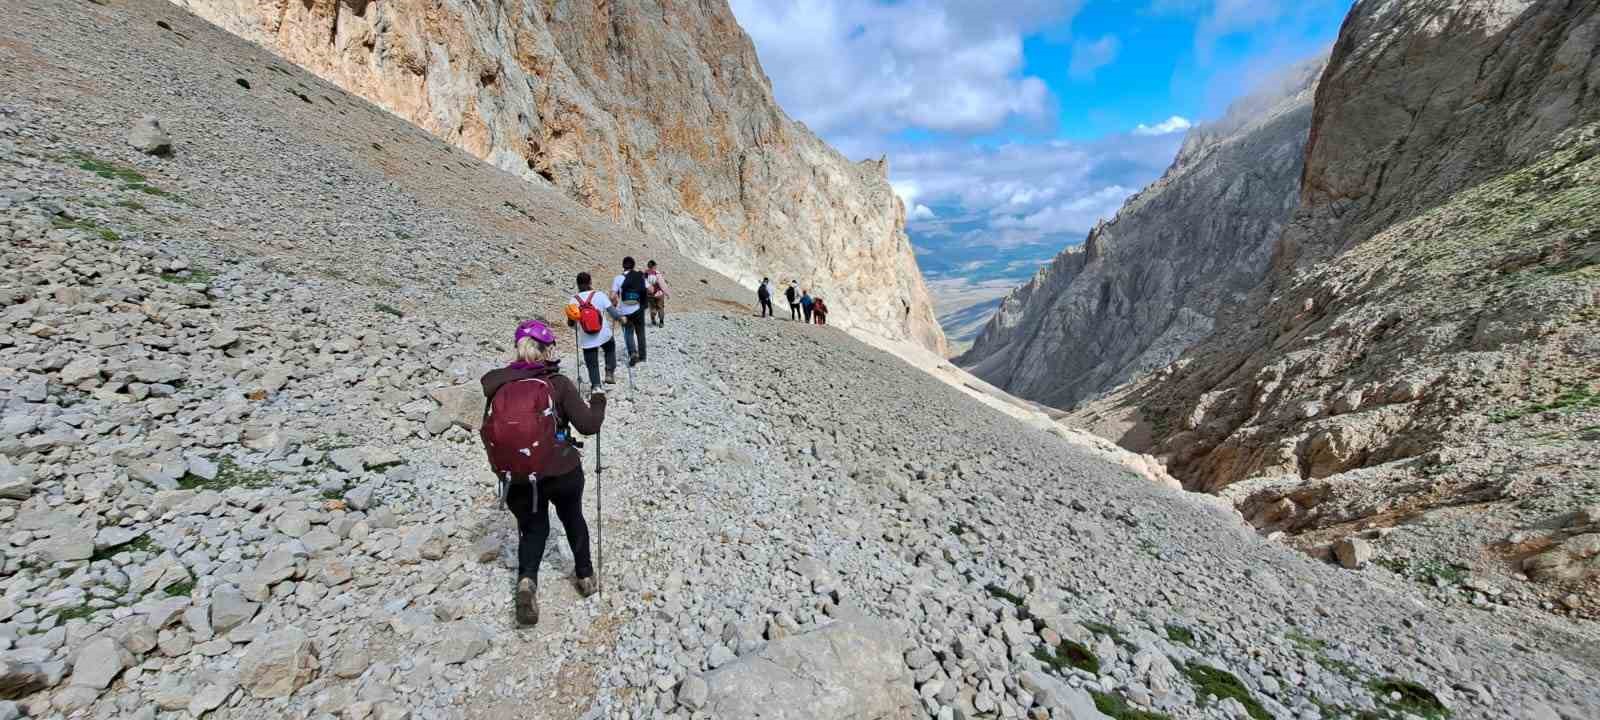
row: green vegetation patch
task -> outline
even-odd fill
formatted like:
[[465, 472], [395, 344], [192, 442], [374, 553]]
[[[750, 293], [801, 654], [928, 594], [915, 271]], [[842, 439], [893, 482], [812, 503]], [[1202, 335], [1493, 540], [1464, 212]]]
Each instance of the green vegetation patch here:
[[991, 583], [984, 586], [991, 597], [1004, 600], [1013, 604], [1019, 607], [1025, 603], [1023, 598], [995, 584]]
[[1465, 581], [1470, 570], [1467, 566], [1435, 559], [1422, 560], [1413, 564], [1411, 560], [1401, 557], [1383, 557], [1375, 560], [1376, 563], [1396, 574], [1421, 582], [1433, 582], [1435, 577], [1450, 585], [1459, 585]]
[[182, 198], [149, 183], [147, 178], [134, 169], [97, 158], [85, 153], [76, 153], [71, 157], [77, 161], [79, 168], [103, 178], [121, 182], [124, 190], [132, 190], [186, 204], [191, 204]]
[[1170, 720], [1169, 716], [1161, 713], [1143, 710], [1132, 707], [1121, 695], [1090, 690], [1096, 709], [1101, 713], [1115, 720]]
[[1431, 720], [1440, 720], [1451, 717], [1451, 711], [1442, 704], [1435, 694], [1422, 685], [1410, 681], [1390, 677], [1373, 683], [1370, 688], [1376, 695], [1379, 703], [1392, 710], [1406, 713]]
[[377, 303], [373, 306], [376, 311], [383, 312], [394, 316], [398, 318], [403, 318], [404, 314], [402, 311], [390, 305], [383, 303]]
[[76, 229], [95, 234], [106, 240], [114, 242], [122, 240], [120, 235], [112, 229], [103, 227], [91, 219], [83, 218], [76, 218], [63, 214], [51, 219], [51, 226], [56, 229]]
[[1325, 641], [1311, 637], [1297, 630], [1292, 630], [1285, 634], [1286, 639], [1300, 649], [1312, 652], [1320, 652], [1326, 649], [1327, 645]]
[[1051, 668], [1061, 672], [1069, 667], [1095, 674], [1099, 673], [1100, 663], [1096, 655], [1084, 645], [1068, 639], [1062, 639], [1054, 650], [1041, 646], [1033, 650], [1033, 656]]
[[77, 619], [87, 619], [95, 613], [97, 609], [86, 603], [81, 605], [59, 608], [52, 612], [56, 616], [58, 624], [64, 624], [70, 620]]
[[1208, 696], [1214, 696], [1219, 699], [1233, 698], [1245, 707], [1249, 716], [1255, 720], [1272, 720], [1271, 716], [1237, 677], [1230, 673], [1213, 667], [1193, 663], [1182, 665], [1181, 670], [1194, 687], [1196, 694], [1203, 706], [1208, 702]]
[[192, 267], [181, 271], [161, 273], [159, 277], [164, 281], [177, 284], [194, 283], [209, 284], [216, 276], [217, 272], [201, 267]]
[[192, 579], [173, 583], [163, 588], [164, 593], [170, 597], [187, 597], [192, 593], [196, 584]]
[[1169, 641], [1192, 647], [1196, 647], [1196, 637], [1193, 631], [1180, 625], [1169, 623], [1165, 625], [1165, 630]]
[[1362, 681], [1363, 674], [1357, 666], [1350, 662], [1319, 655], [1315, 661], [1326, 670], [1352, 681]]
[[1553, 399], [1540, 403], [1534, 403], [1517, 408], [1494, 413], [1490, 417], [1491, 423], [1502, 423], [1522, 418], [1529, 415], [1550, 411], [1577, 411], [1600, 408], [1600, 393], [1595, 393], [1587, 384], [1565, 389]]
[[1104, 635], [1111, 638], [1117, 644], [1132, 651], [1136, 651], [1137, 647], [1131, 642], [1126, 639], [1121, 632], [1114, 627], [1110, 625], [1093, 621], [1081, 621], [1078, 623], [1096, 635]]
[[230, 457], [223, 457], [218, 464], [218, 472], [215, 478], [208, 480], [190, 473], [185, 474], [178, 482], [181, 489], [210, 490], [221, 491], [231, 487], [259, 488], [273, 484], [273, 474], [263, 469], [252, 469], [241, 467]]
[[153, 541], [146, 535], [141, 535], [123, 544], [111, 546], [95, 551], [91, 556], [91, 562], [104, 560], [108, 560], [118, 554], [124, 552], [154, 552], [156, 548]]

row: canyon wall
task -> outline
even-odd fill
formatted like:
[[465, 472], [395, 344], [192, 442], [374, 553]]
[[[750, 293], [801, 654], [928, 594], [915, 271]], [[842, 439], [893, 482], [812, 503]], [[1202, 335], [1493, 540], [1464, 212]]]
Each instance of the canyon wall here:
[[1272, 249], [1296, 205], [1311, 116], [1312, 95], [1324, 61], [1319, 59], [1301, 64], [1231, 106], [1223, 119], [1191, 129], [1175, 161], [1162, 177], [1128, 201], [1113, 220], [1096, 226], [1082, 245], [1069, 248], [1004, 300], [969, 350], [957, 362], [985, 380], [1018, 396], [1056, 407], [1068, 407], [1167, 364], [1212, 330], [1220, 307], [1241, 302], [1266, 273]]
[[886, 160], [850, 161], [779, 109], [751, 42], [724, 1], [685, 3], [656, 0], [528, 0], [498, 3], [451, 3], [423, 0], [174, 0], [214, 24], [259, 44], [501, 168], [536, 183], [550, 183], [595, 212], [663, 240], [689, 257], [752, 288], [761, 278], [796, 279], [829, 301], [831, 323], [942, 352], [946, 345], [905, 232], [905, 208], [890, 187]]

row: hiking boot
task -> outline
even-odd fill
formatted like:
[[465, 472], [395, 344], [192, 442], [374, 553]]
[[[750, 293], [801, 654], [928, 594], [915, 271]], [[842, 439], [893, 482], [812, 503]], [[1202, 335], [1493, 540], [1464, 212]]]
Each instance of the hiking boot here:
[[630, 354], [628, 362], [629, 367], [635, 366], [641, 361], [640, 357], [636, 354]]
[[584, 597], [588, 597], [596, 593], [598, 589], [597, 579], [593, 576], [576, 578], [576, 588], [579, 594]]
[[604, 384], [610, 385], [616, 382], [615, 378], [614, 369], [607, 369], [604, 380]]
[[519, 626], [528, 627], [536, 625], [539, 617], [536, 596], [536, 586], [531, 578], [525, 577], [519, 580], [515, 593], [514, 600], [516, 621]]

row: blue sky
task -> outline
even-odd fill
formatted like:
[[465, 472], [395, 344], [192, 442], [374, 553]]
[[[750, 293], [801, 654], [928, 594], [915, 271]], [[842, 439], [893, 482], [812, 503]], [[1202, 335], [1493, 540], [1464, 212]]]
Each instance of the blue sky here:
[[1329, 48], [1352, 1], [1348, 0], [734, 0], [733, 10], [753, 40], [783, 108], [855, 160], [888, 154], [892, 180], [911, 214], [908, 229], [926, 276], [949, 289], [985, 284], [987, 297], [1019, 282], [1065, 247], [1079, 242], [1098, 218], [1109, 218], [1129, 195], [1161, 175], [1181, 143], [1185, 128], [1221, 115], [1227, 103], [1293, 63]]

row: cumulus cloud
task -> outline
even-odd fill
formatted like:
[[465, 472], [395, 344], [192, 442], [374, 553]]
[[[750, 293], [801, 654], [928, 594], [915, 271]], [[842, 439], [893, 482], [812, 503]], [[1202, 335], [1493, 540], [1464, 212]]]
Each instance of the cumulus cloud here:
[[1092, 79], [1099, 69], [1112, 63], [1116, 58], [1120, 49], [1120, 42], [1115, 35], [1106, 35], [1095, 41], [1079, 40], [1073, 43], [1069, 72], [1072, 78], [1082, 81]]
[[1133, 133], [1137, 135], [1148, 136], [1161, 135], [1183, 131], [1192, 127], [1192, 123], [1186, 118], [1174, 115], [1163, 121], [1152, 126], [1141, 123], [1134, 128]]
[[1113, 217], [1122, 204], [1136, 190], [1119, 185], [1112, 185], [1087, 192], [1060, 203], [1047, 206], [1024, 216], [1002, 216], [994, 220], [993, 226], [1004, 228], [1026, 228], [1049, 233], [1084, 234], [1100, 220]]
[[1080, 0], [1018, 0], [1002, 3], [981, 3], [959, 0], [907, 0], [890, 4], [852, 0], [731, 0], [737, 19], [752, 37], [781, 105], [848, 153], [866, 154], [877, 139], [910, 128], [970, 135], [994, 130], [1013, 118], [1044, 120], [1055, 105], [1045, 82], [1024, 72], [1023, 37], [1028, 33], [1072, 19]]
[[913, 228], [913, 240], [923, 245], [966, 250], [979, 247], [1006, 250], [1031, 245], [1047, 245], [1055, 251], [1080, 240], [1098, 219], [1113, 217], [1125, 199], [1165, 171], [1181, 141], [1181, 135], [1172, 133], [1156, 135], [1123, 134], [1092, 142], [1057, 141], [1009, 144], [988, 148], [952, 144], [895, 150], [894, 183], [903, 196], [910, 187], [917, 204], [936, 211], [936, 217], [919, 221]]
[[917, 204], [908, 214], [908, 220], [914, 222], [933, 219], [937, 217], [936, 213], [925, 205]]

